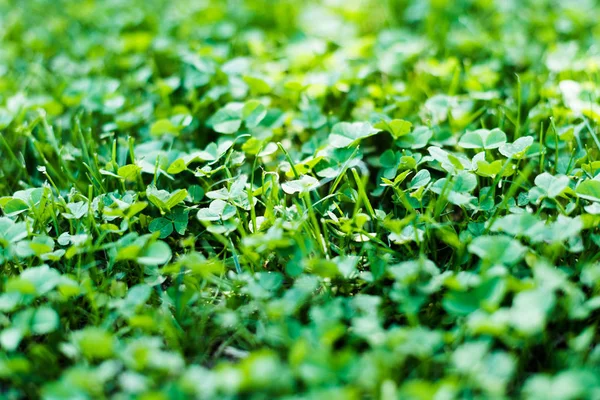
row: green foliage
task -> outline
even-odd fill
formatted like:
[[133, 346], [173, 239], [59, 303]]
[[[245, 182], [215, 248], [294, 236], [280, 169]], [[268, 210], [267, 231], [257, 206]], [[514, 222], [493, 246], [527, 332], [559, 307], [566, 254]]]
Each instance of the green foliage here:
[[337, 0], [144, 1], [0, 0], [0, 397], [8, 399], [401, 399], [600, 399], [600, 241], [599, 38], [600, 6], [597, 1]]

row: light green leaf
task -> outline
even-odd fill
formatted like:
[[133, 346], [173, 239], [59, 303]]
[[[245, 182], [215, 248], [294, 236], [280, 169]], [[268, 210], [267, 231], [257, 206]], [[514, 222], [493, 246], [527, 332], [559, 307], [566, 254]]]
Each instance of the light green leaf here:
[[123, 166], [118, 169], [117, 174], [118, 175], [123, 179], [127, 181], [135, 181], [137, 178], [140, 171], [141, 171], [141, 167], [138, 166], [134, 164], [130, 164]]
[[545, 223], [532, 214], [525, 212], [521, 214], [512, 214], [499, 218], [494, 224], [491, 229], [493, 231], [501, 231], [514, 236], [518, 236], [537, 237], [543, 233], [545, 229]]
[[561, 194], [568, 186], [570, 181], [568, 177], [563, 175], [559, 176], [554, 176], [546, 172], [544, 172], [536, 177], [534, 181], [536, 185], [545, 192], [546, 196], [550, 198], [554, 198]]
[[171, 163], [167, 170], [167, 173], [175, 175], [180, 173], [186, 170], [187, 166], [185, 162], [182, 158], [179, 158]]
[[236, 214], [236, 208], [230, 204], [220, 199], [217, 199], [212, 201], [208, 208], [203, 208], [198, 211], [197, 218], [201, 221], [218, 221], [222, 220], [224, 221], [232, 217]]
[[412, 131], [400, 137], [396, 140], [396, 144], [401, 148], [405, 148], [418, 149], [422, 148], [426, 146], [433, 135], [433, 131], [425, 126], [419, 126]]
[[512, 265], [520, 261], [525, 254], [527, 249], [519, 242], [506, 236], [481, 236], [474, 239], [468, 247], [469, 252], [473, 253], [482, 259], [490, 263], [497, 263], [509, 265]]
[[508, 158], [519, 159], [523, 158], [527, 149], [534, 143], [534, 138], [530, 136], [525, 136], [519, 138], [512, 143], [505, 143], [499, 148], [499, 152], [503, 155]]
[[89, 203], [82, 201], [72, 203], [67, 203], [67, 207], [71, 213], [65, 213], [63, 214], [66, 218], [71, 219], [80, 219], [87, 215], [89, 207]]
[[425, 169], [419, 171], [413, 178], [409, 184], [410, 189], [414, 189], [427, 185], [431, 180], [431, 175], [429, 171]]
[[9, 327], [1, 331], [0, 336], [0, 345], [7, 351], [12, 351], [16, 350], [20, 343], [23, 337], [23, 332], [20, 328], [16, 327]]
[[134, 311], [136, 307], [138, 307], [143, 304], [145, 304], [150, 297], [152, 292], [152, 287], [147, 284], [142, 283], [134, 286], [129, 289], [125, 298], [122, 303], [120, 308], [124, 310], [130, 311]]
[[74, 332], [73, 337], [74, 341], [77, 345], [85, 357], [89, 359], [105, 359], [110, 357], [114, 353], [115, 342], [112, 335], [101, 328], [97, 327], [88, 327], [81, 331]]
[[300, 178], [301, 179], [284, 182], [281, 186], [282, 190], [287, 194], [302, 193], [308, 192], [314, 190], [319, 187], [319, 181], [315, 178], [309, 175], [305, 175]]
[[253, 92], [260, 94], [265, 94], [271, 92], [271, 85], [264, 79], [254, 76], [247, 75], [242, 78], [246, 82]]
[[55, 310], [47, 306], [43, 306], [35, 311], [32, 318], [31, 327], [31, 332], [40, 335], [49, 333], [54, 331], [58, 328], [59, 324], [59, 316]]
[[217, 111], [208, 121], [208, 123], [217, 133], [230, 134], [237, 132], [240, 128], [242, 123], [242, 111], [243, 103], [230, 103]]
[[377, 134], [381, 130], [373, 128], [368, 122], [356, 122], [352, 123], [344, 122], [340, 122], [333, 126], [331, 133], [329, 136], [329, 142], [333, 147], [340, 148], [346, 147], [367, 137]]
[[515, 296], [511, 309], [510, 320], [510, 324], [518, 331], [524, 334], [529, 335], [537, 334], [543, 331], [546, 324], [547, 318], [555, 303], [555, 296], [553, 292], [544, 288], [537, 288], [537, 289], [522, 291]]
[[242, 112], [245, 123], [248, 128], [255, 128], [263, 120], [267, 113], [267, 109], [263, 104], [256, 100], [251, 100], [246, 102], [243, 108]]
[[167, 209], [169, 210], [183, 201], [187, 196], [187, 190], [185, 189], [179, 189], [172, 193], [171, 193], [167, 201], [166, 202]]
[[38, 295], [44, 294], [51, 290], [60, 283], [61, 279], [60, 273], [57, 270], [45, 265], [38, 267], [29, 267], [20, 274], [19, 279], [27, 281], [33, 284]]
[[394, 119], [389, 121], [382, 120], [374, 125], [374, 128], [384, 130], [390, 133], [395, 140], [410, 133], [412, 123], [405, 120], [399, 119]]
[[187, 189], [179, 189], [172, 193], [165, 190], [159, 190], [154, 186], [152, 185], [147, 188], [146, 193], [149, 200], [162, 211], [168, 211], [175, 206], [183, 201], [187, 196]]
[[496, 160], [490, 163], [481, 160], [476, 162], [477, 168], [476, 172], [479, 176], [495, 178], [499, 173], [503, 172], [501, 176], [506, 176], [511, 174], [514, 172], [509, 168], [512, 166], [508, 165], [505, 169], [504, 167], [505, 163], [500, 160]]
[[2, 208], [4, 212], [7, 216], [14, 216], [19, 214], [29, 209], [29, 205], [22, 200], [17, 198], [13, 198], [6, 203]]
[[177, 136], [179, 133], [179, 128], [172, 123], [169, 119], [160, 119], [152, 124], [150, 130], [151, 135], [155, 136], [159, 136], [167, 134]]
[[26, 222], [21, 222], [15, 223], [12, 219], [5, 217], [0, 217], [0, 239], [4, 240], [9, 243], [15, 243], [25, 238], [29, 235]]
[[596, 202], [600, 202], [600, 181], [596, 180], [592, 180], [588, 179], [589, 180], [585, 180], [578, 185], [575, 191], [578, 197], [588, 200]]
[[484, 150], [498, 148], [507, 142], [506, 134], [498, 128], [491, 129], [493, 130], [481, 129], [465, 133], [461, 138], [458, 144], [463, 148], [474, 149], [483, 148]]
[[164, 242], [159, 240], [145, 247], [141, 254], [137, 258], [137, 262], [143, 265], [152, 266], [161, 265], [167, 263], [171, 259], [172, 253], [170, 247]]

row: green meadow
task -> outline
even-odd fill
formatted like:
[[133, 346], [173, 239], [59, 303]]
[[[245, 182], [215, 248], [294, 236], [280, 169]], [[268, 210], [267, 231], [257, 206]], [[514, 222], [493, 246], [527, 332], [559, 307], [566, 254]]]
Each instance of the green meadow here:
[[600, 17], [600, 3], [595, 0], [200, 0], [0, 0], [0, 398], [10, 400], [357, 399], [404, 400], [499, 399], [600, 400]]

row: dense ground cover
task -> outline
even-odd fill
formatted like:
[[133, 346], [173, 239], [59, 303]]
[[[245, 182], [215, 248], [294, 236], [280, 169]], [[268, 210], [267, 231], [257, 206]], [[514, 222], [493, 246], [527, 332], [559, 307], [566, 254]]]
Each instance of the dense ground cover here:
[[0, 392], [5, 399], [51, 399], [318, 398], [443, 399], [462, 398], [600, 399], [600, 337], [596, 331], [600, 312], [600, 143], [597, 132], [600, 121], [600, 7], [596, 1], [439, 0], [419, 1], [335, 0], [322, 1], [130, 1], [0, 0]]

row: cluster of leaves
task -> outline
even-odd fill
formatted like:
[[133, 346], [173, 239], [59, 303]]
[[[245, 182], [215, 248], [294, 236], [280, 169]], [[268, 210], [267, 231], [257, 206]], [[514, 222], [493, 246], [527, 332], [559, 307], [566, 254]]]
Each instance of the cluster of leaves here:
[[593, 399], [600, 397], [600, 154], [600, 83], [600, 7], [595, 0], [403, 1], [352, 0], [142, 1], [0, 0], [0, 392], [5, 399], [333, 398], [430, 399], [472, 398]]

